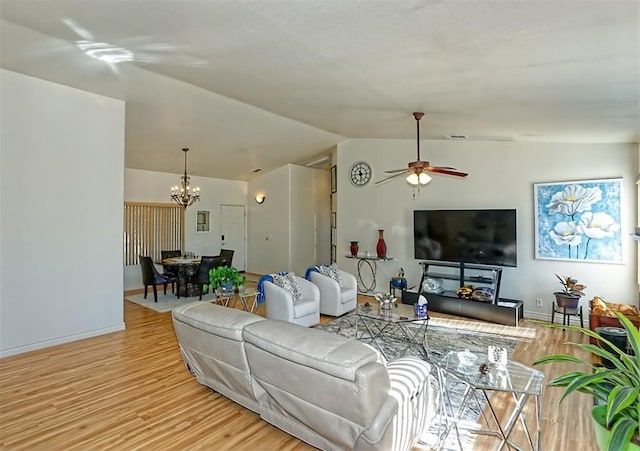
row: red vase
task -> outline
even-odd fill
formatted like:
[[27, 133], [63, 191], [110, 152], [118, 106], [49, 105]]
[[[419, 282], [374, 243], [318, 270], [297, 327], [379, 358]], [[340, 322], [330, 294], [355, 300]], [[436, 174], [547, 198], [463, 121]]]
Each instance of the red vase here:
[[384, 235], [383, 237], [384, 230], [378, 230], [379, 236], [379, 237], [376, 248], [378, 258], [384, 259], [386, 258], [387, 250], [386, 244], [384, 240]]
[[358, 253], [359, 248], [358, 243], [358, 241], [351, 241], [350, 248], [350, 252], [352, 256], [356, 257]]

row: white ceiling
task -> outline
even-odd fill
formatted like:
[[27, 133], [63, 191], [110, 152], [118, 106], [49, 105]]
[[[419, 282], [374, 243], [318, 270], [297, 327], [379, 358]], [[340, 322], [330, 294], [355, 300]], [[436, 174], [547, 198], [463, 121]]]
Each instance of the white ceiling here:
[[[66, 1], [2, 0], [0, 4], [0, 63], [3, 68], [126, 100], [126, 167], [180, 173], [183, 169], [182, 147], [189, 147], [190, 174], [249, 181], [256, 167], [268, 171], [287, 163], [312, 162], [338, 142], [351, 138], [415, 138], [414, 110], [427, 113], [421, 124], [421, 138], [443, 139], [450, 135], [466, 135], [471, 140], [499, 140], [561, 142], [638, 143], [640, 124], [640, 1], [596, 0], [497, 0], [455, 1], [437, 0], [352, 0]], [[110, 65], [85, 55], [75, 43], [80, 40], [100, 42], [132, 51], [134, 61]]]

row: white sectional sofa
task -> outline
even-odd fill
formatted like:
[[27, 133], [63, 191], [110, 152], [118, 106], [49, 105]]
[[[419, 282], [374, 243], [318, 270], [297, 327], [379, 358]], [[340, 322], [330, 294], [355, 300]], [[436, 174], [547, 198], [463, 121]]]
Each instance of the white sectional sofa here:
[[262, 419], [318, 448], [326, 450], [408, 450], [414, 445], [435, 414], [438, 392], [435, 378], [430, 375], [430, 364], [414, 358], [401, 358], [389, 363], [382, 362], [378, 352], [366, 344], [323, 331], [277, 320], [269, 320], [247, 312], [202, 302], [194, 302], [177, 308], [172, 312], [174, 327], [184, 362], [197, 381], [260, 415]]

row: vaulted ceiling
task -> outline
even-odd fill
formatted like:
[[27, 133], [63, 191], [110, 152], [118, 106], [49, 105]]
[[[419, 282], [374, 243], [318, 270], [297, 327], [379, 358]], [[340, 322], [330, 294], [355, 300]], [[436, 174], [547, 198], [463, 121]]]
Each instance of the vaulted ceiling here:
[[[130, 168], [179, 173], [183, 168], [182, 147], [189, 147], [190, 174], [249, 181], [258, 167], [265, 171], [290, 163], [304, 164], [316, 160], [339, 142], [351, 138], [415, 138], [413, 111], [425, 111], [421, 126], [421, 138], [444, 139], [460, 134], [471, 140], [570, 142], [638, 143], [640, 125], [640, 2], [634, 0], [546, 1], [349, 0], [71, 1], [2, 0], [0, 7], [0, 64], [4, 68], [126, 101], [125, 165]], [[123, 61], [106, 63], [105, 56]]]

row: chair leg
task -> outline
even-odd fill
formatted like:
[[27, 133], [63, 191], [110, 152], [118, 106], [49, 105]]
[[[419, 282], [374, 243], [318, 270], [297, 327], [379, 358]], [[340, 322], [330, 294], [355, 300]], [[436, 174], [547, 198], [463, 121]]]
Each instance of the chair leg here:
[[164, 292], [165, 297], [167, 293], [167, 285], [169, 284], [165, 283], [163, 284]]
[[144, 299], [147, 299], [147, 293], [148, 287], [149, 286], [145, 285], [144, 295]]
[[554, 323], [555, 311], [555, 303], [553, 303], [552, 306], [552, 311], [551, 320], [552, 324]]
[[199, 285], [199, 298], [200, 302], [202, 300], [204, 285]]
[[176, 283], [176, 294], [178, 299], [180, 299], [180, 284], [179, 279]]
[[154, 298], [154, 302], [158, 303], [157, 296], [157, 286], [155, 285], [153, 285]]

